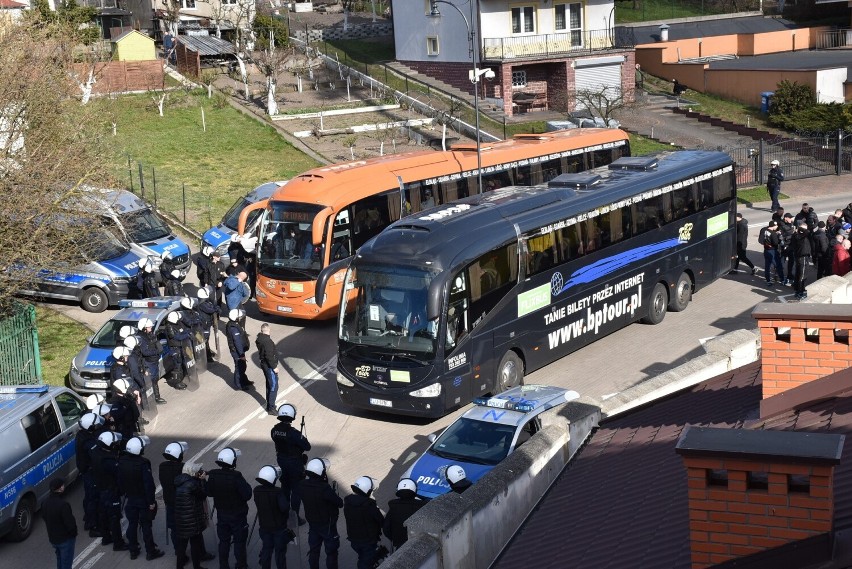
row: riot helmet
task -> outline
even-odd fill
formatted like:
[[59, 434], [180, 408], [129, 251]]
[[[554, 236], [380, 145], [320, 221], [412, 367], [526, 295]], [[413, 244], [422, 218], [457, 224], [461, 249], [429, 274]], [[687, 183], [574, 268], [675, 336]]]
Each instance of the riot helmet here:
[[219, 452], [217, 457], [216, 464], [223, 468], [235, 468], [237, 459], [241, 454], [240, 450], [230, 447], [226, 447]]
[[284, 403], [278, 407], [277, 412], [277, 417], [279, 421], [291, 422], [295, 419], [296, 415], [296, 410], [293, 405], [288, 403]]
[[150, 442], [150, 438], [146, 436], [134, 436], [128, 440], [125, 447], [125, 451], [130, 454], [138, 456], [143, 454], [144, 449]]
[[153, 329], [154, 327], [154, 323], [151, 319], [147, 318], [141, 318], [138, 323], [138, 329], [143, 330], [149, 328]]
[[191, 310], [193, 307], [193, 299], [189, 297], [185, 297], [181, 299], [180, 304], [184, 309]]
[[464, 470], [461, 466], [457, 465], [452, 465], [447, 468], [446, 473], [446, 477], [450, 484], [456, 484], [462, 480], [466, 479], [466, 474]]
[[167, 321], [173, 324], [179, 322], [181, 315], [179, 311], [171, 311], [167, 316]]
[[327, 472], [330, 467], [330, 460], [323, 458], [314, 458], [307, 463], [306, 470], [309, 475], [313, 475], [324, 478], [327, 476]]
[[102, 447], [108, 449], [115, 449], [118, 445], [122, 439], [122, 434], [111, 431], [106, 431], [100, 435], [99, 434], [98, 440]]
[[264, 465], [259, 471], [256, 480], [259, 482], [266, 482], [270, 484], [274, 485], [281, 475], [281, 471], [280, 467], [268, 465]]
[[375, 487], [375, 483], [373, 479], [367, 476], [360, 476], [351, 487], [353, 491], [357, 493], [361, 493], [369, 497], [374, 489]]
[[104, 424], [104, 420], [101, 416], [97, 414], [92, 412], [88, 412], [81, 417], [79, 421], [80, 427], [84, 430], [89, 431], [93, 431], [100, 426]]
[[171, 461], [179, 461], [183, 459], [184, 452], [188, 449], [188, 443], [175, 441], [167, 445], [163, 454], [164, 458]]
[[407, 493], [416, 494], [417, 490], [417, 486], [415, 481], [409, 478], [404, 478], [399, 481], [397, 486], [396, 495], [399, 497], [405, 497]]

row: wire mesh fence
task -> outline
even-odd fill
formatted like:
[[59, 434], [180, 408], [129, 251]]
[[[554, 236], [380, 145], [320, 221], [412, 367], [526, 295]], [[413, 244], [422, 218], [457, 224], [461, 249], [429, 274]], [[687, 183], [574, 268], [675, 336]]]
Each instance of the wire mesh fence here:
[[13, 313], [0, 319], [0, 385], [6, 386], [17, 385], [34, 385], [43, 383], [42, 378], [41, 366], [35, 310], [34, 305], [17, 303]]

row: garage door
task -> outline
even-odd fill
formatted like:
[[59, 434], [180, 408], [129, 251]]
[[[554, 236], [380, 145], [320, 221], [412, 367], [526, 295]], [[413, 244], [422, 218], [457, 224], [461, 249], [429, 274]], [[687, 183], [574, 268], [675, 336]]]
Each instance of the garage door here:
[[[592, 93], [602, 93], [604, 88], [608, 88], [606, 92], [607, 98], [616, 97], [621, 91], [621, 72], [624, 56], [597, 58], [577, 60], [575, 64], [575, 88], [578, 93], [585, 91]], [[578, 97], [577, 108], [583, 108], [586, 106], [581, 102], [582, 97]]]

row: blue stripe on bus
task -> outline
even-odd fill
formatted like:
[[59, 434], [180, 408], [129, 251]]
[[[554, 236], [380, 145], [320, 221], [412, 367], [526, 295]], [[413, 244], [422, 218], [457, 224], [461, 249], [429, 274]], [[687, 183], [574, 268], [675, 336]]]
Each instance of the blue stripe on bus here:
[[18, 495], [24, 493], [50, 477], [75, 456], [76, 443], [74, 437], [61, 447], [17, 478], [9, 483], [0, 490], [0, 511], [15, 504]]

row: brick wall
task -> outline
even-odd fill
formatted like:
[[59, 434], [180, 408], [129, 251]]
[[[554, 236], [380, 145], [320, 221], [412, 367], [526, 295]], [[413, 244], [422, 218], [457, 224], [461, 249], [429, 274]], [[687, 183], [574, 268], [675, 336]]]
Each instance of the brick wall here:
[[399, 61], [404, 65], [420, 73], [439, 80], [460, 90], [468, 93], [473, 97], [473, 85], [469, 79], [469, 72], [472, 68], [471, 63], [449, 62], [411, 61]]
[[307, 36], [310, 42], [316, 42], [334, 40], [342, 40], [371, 38], [383, 36], [393, 36], [393, 23], [385, 23], [370, 23], [354, 25], [350, 25], [348, 30], [344, 31], [342, 25], [329, 28], [313, 29], [292, 29], [292, 35], [303, 42]]
[[[163, 89], [164, 83], [163, 61], [159, 60], [133, 61], [125, 62], [113, 61], [97, 63], [95, 67], [95, 75], [96, 81], [93, 86], [93, 94], [105, 94], [129, 91], [144, 91], [154, 89]], [[81, 82], [85, 82], [91, 68], [85, 64], [75, 64], [75, 69]]]

